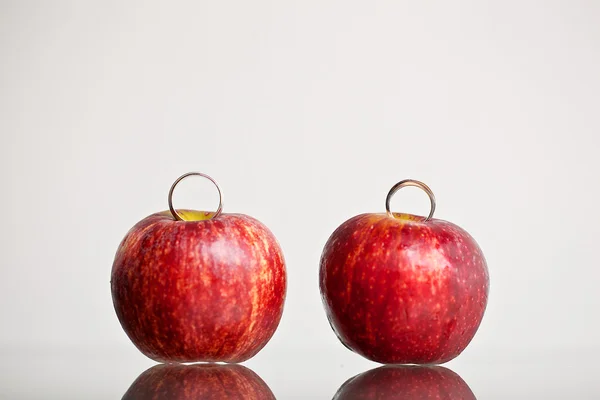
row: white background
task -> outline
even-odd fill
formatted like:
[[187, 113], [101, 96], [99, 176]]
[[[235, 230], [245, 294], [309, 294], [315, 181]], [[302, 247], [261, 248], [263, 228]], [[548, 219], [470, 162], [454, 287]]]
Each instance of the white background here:
[[[318, 292], [318, 263], [321, 250], [332, 230], [358, 212], [383, 212], [386, 193], [395, 182], [408, 177], [427, 182], [438, 198], [436, 217], [461, 225], [475, 237], [487, 257], [491, 280], [490, 302], [481, 328], [468, 349], [451, 365], [482, 399], [501, 389], [504, 375], [484, 379], [481, 363], [528, 363], [544, 357], [561, 369], [600, 356], [598, 240], [600, 236], [600, 158], [600, 3], [593, 1], [418, 2], [396, 1], [232, 1], [180, 3], [0, 1], [0, 61], [1, 207], [0, 352], [4, 360], [29, 360], [19, 368], [5, 368], [0, 383], [8, 394], [28, 399], [44, 388], [66, 392], [70, 382], [50, 360], [44, 373], [39, 360], [69, 353], [93, 370], [94, 362], [120, 356], [113, 383], [102, 387], [119, 395], [151, 363], [134, 348], [120, 327], [112, 306], [109, 283], [115, 249], [127, 230], [146, 215], [167, 208], [166, 197], [171, 183], [185, 171], [202, 171], [216, 178], [225, 193], [225, 212], [244, 212], [264, 222], [280, 240], [287, 261], [289, 286], [283, 319], [272, 341], [249, 364], [281, 399], [315, 386], [330, 397], [344, 380], [375, 365], [344, 349], [328, 326]], [[178, 207], [214, 209], [218, 196], [207, 182], [192, 180], [182, 183], [175, 199]], [[426, 215], [429, 201], [416, 188], [399, 191], [392, 204], [395, 210]], [[334, 376], [309, 375], [313, 366], [336, 371]], [[86, 377], [91, 384], [105, 374], [95, 372]], [[27, 377], [27, 368], [41, 369]]]

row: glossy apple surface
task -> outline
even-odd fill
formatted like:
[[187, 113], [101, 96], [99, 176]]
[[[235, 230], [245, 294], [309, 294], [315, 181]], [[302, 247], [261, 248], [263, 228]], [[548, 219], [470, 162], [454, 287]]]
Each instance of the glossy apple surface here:
[[218, 400], [225, 399], [274, 400], [275, 397], [265, 382], [252, 370], [240, 365], [197, 364], [195, 365], [158, 365], [151, 368], [140, 375], [123, 396], [123, 400], [182, 400], [211, 399]]
[[121, 325], [134, 344], [147, 356], [160, 362], [186, 362], [209, 361], [240, 362], [251, 358], [269, 341], [276, 329], [282, 314], [286, 290], [286, 272], [282, 252], [274, 236], [265, 226], [255, 219], [241, 214], [222, 214], [212, 220], [207, 212], [180, 211], [186, 221], [176, 221], [169, 212], [156, 213], [139, 222], [127, 234], [119, 246], [112, 269], [111, 287], [114, 306]]
[[373, 361], [389, 364], [436, 364], [451, 360], [463, 351], [475, 334], [480, 324], [487, 304], [489, 281], [486, 261], [478, 245], [468, 233], [452, 223], [435, 219], [427, 221], [422, 217], [406, 214], [362, 214], [343, 223], [331, 236], [325, 246], [320, 262], [320, 288], [326, 313], [332, 327], [342, 343], [355, 352]]
[[350, 379], [341, 386], [335, 396], [333, 400], [365, 400], [386, 399], [391, 400], [395, 399], [426, 400], [476, 400], [475, 396], [469, 387], [459, 375], [444, 367], [404, 366], [384, 366], [366, 372]]

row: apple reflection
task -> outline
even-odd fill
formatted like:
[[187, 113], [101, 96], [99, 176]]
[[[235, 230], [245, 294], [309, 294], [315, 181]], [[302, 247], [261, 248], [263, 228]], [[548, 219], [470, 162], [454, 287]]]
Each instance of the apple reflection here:
[[439, 366], [383, 366], [368, 371], [351, 378], [342, 385], [334, 396], [334, 400], [352, 400], [401, 399], [408, 400], [431, 399], [476, 400], [475, 396], [463, 379], [457, 374], [449, 369]]
[[132, 384], [123, 397], [123, 400], [158, 400], [169, 399], [176, 400], [199, 399], [254, 399], [267, 400], [275, 398], [267, 384], [254, 372], [248, 368], [240, 365], [206, 364], [183, 365], [177, 364], [161, 364], [153, 367], [142, 373]]

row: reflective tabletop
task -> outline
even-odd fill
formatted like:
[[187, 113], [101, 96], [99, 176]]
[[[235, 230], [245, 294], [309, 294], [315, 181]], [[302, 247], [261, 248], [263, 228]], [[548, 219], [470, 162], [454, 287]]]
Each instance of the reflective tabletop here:
[[116, 349], [50, 349], [5, 349], [1, 352], [3, 360], [0, 372], [0, 399], [292, 399], [576, 399], [600, 399], [600, 382], [594, 358], [580, 350], [559, 349], [549, 352], [474, 354], [463, 354], [453, 361], [442, 366], [383, 366], [367, 361], [352, 353], [326, 350], [292, 349], [288, 352], [275, 354], [267, 349], [249, 361], [240, 365], [220, 364], [168, 365], [155, 363], [130, 348]]

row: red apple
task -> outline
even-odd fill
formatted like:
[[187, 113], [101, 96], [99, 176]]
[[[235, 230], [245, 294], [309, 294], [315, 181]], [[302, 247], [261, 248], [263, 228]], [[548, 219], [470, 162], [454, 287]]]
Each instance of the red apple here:
[[128, 232], [118, 248], [112, 270], [111, 288], [114, 306], [120, 323], [129, 337], [142, 353], [155, 360], [163, 362], [189, 362], [208, 361], [239, 362], [249, 359], [265, 346], [276, 330], [282, 315], [286, 290], [286, 272], [282, 252], [273, 234], [259, 221], [244, 214], [220, 214], [220, 206], [217, 214], [197, 211], [160, 212], [149, 216], [138, 223]]
[[345, 382], [334, 396], [334, 400], [406, 399], [417, 400], [435, 399], [440, 400], [476, 400], [476, 397], [461, 377], [449, 369], [442, 367], [404, 366], [383, 366], [358, 375]]
[[[389, 212], [389, 199], [399, 187], [419, 184], [431, 190], [418, 181], [403, 181], [392, 188], [386, 202], [388, 213], [358, 215], [345, 222], [334, 231], [325, 246], [320, 263], [320, 288], [325, 309], [332, 328], [344, 345], [360, 355], [377, 362], [389, 364], [436, 364], [451, 360], [463, 351], [475, 334], [480, 324], [487, 304], [489, 281], [485, 257], [475, 241], [465, 230], [449, 222], [412, 215]], [[436, 206], [431, 192], [432, 212]]]
[[122, 400], [160, 400], [164, 399], [175, 400], [222, 399], [275, 400], [275, 397], [265, 382], [253, 371], [241, 365], [202, 364], [188, 365], [163, 365], [153, 366], [141, 374], [134, 382], [125, 394]]

